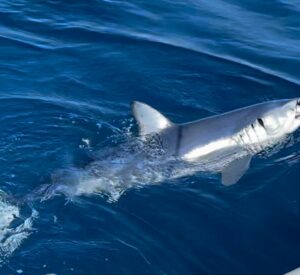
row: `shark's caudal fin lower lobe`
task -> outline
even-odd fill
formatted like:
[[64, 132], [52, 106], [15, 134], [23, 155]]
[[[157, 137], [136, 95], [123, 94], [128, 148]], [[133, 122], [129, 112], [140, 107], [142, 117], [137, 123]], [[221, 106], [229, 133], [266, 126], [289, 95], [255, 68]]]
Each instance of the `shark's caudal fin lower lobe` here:
[[164, 129], [169, 127], [173, 125], [171, 121], [166, 118], [166, 117], [156, 110], [148, 105], [147, 104], [136, 101], [135, 100], [132, 104], [132, 108], [133, 114], [139, 126], [139, 134], [143, 136], [143, 135], [147, 135], [153, 133], [157, 133]]

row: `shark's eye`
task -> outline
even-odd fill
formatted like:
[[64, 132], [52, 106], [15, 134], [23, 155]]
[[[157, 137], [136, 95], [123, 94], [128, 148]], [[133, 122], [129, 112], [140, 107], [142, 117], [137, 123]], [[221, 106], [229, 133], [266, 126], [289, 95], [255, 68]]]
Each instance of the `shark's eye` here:
[[264, 128], [265, 128], [263, 120], [260, 118], [257, 119], [257, 120], [260, 125]]
[[297, 103], [298, 106], [300, 106], [300, 100], [298, 100]]

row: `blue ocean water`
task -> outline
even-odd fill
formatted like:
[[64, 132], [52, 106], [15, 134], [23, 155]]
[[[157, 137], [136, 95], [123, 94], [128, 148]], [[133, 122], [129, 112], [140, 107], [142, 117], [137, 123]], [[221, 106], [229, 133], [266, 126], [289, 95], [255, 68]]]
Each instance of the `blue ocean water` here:
[[[1, 0], [0, 5], [0, 171], [2, 178], [0, 191], [0, 274], [281, 274], [300, 266], [300, 189], [299, 182], [300, 152], [299, 134], [295, 134], [287, 146], [268, 157], [254, 158], [251, 168], [238, 184], [231, 187], [223, 187], [217, 177], [198, 173], [175, 179], [162, 178], [158, 183], [151, 178], [144, 182], [129, 184], [126, 179], [114, 175], [131, 161], [136, 143], [137, 129], [131, 114], [130, 104], [134, 99], [153, 105], [175, 122], [185, 122], [267, 100], [299, 97], [300, 73], [300, 2], [296, 0], [259, 1], [217, 0], [131, 0], [49, 1]], [[85, 174], [86, 168], [99, 159], [101, 163], [94, 167], [93, 178]], [[62, 194], [54, 197], [53, 186], [61, 186]], [[140, 172], [147, 178], [147, 166], [144, 161]]]

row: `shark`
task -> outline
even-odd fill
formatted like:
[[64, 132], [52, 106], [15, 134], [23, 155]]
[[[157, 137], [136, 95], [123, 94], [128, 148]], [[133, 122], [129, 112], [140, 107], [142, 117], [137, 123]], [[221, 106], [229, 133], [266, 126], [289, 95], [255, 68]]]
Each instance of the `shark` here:
[[[220, 114], [181, 124], [173, 122], [160, 112], [147, 104], [135, 100], [131, 105], [134, 118], [138, 127], [138, 136], [134, 133], [126, 134], [124, 142], [112, 147], [108, 146], [96, 151], [92, 161], [83, 167], [69, 167], [56, 171], [51, 175], [52, 183], [43, 185], [30, 195], [29, 201], [37, 199], [46, 200], [58, 195], [65, 195], [68, 200], [73, 200], [82, 196], [97, 195], [106, 196], [111, 203], [117, 201], [121, 195], [131, 188], [139, 188], [146, 185], [154, 185], [165, 181], [197, 174], [202, 175], [221, 174], [221, 183], [227, 187], [237, 183], [249, 169], [252, 158], [256, 155], [269, 155], [281, 148], [284, 143], [289, 140], [288, 136], [300, 127], [300, 98], [298, 99], [289, 99], [275, 100], [261, 103]], [[120, 135], [125, 134], [120, 130]]]
[[[194, 121], [180, 124], [174, 123], [161, 113], [152, 107], [144, 103], [137, 101], [132, 102], [132, 111], [139, 128], [139, 134], [145, 141], [150, 140], [154, 137], [158, 137], [166, 155], [173, 156], [187, 163], [192, 163], [196, 165], [200, 162], [209, 163], [222, 163], [218, 169], [221, 174], [221, 182], [227, 186], [232, 185], [238, 182], [246, 172], [250, 166], [251, 160], [253, 156], [263, 151], [279, 142], [299, 128], [300, 124], [300, 99], [281, 99], [261, 103], [241, 108], [221, 114], [204, 118]], [[213, 166], [212, 170], [216, 170], [216, 166]], [[224, 165], [223, 159], [227, 160]]]

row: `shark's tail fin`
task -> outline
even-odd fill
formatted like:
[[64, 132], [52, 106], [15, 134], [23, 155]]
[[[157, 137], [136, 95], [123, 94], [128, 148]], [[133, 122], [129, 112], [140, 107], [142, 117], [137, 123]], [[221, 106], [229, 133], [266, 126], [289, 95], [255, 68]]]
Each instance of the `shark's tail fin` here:
[[132, 104], [132, 108], [133, 114], [139, 126], [139, 134], [143, 136], [143, 135], [147, 135], [153, 133], [157, 133], [164, 129], [169, 127], [173, 125], [173, 123], [169, 120], [166, 117], [156, 110], [148, 105], [147, 104], [136, 101], [135, 100]]

